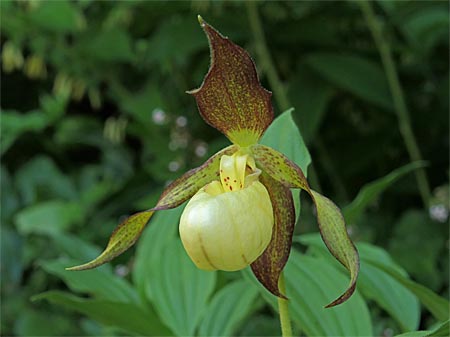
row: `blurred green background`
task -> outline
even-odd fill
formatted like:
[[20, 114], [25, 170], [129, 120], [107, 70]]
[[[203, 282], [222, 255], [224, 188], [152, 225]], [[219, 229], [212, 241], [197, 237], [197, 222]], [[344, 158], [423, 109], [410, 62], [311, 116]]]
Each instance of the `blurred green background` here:
[[[146, 253], [161, 254], [149, 234], [134, 248], [94, 274], [65, 274], [63, 267], [88, 260], [104, 247], [113, 228], [125, 215], [152, 207], [166, 184], [226, 145], [228, 141], [200, 118], [193, 98], [184, 92], [200, 85], [209, 65], [208, 43], [196, 19], [197, 14], [252, 54], [264, 86], [274, 92], [274, 107], [276, 116], [292, 105], [293, 115], [313, 160], [308, 173], [312, 185], [345, 209], [352, 239], [381, 247], [413, 280], [448, 298], [448, 220], [449, 132], [448, 1], [376, 1], [371, 16], [357, 2], [287, 1], [266, 1], [247, 3], [235, 1], [1, 1], [2, 84], [1, 99], [1, 334], [22, 336], [55, 335], [211, 334], [216, 328], [219, 333], [245, 335], [278, 335], [277, 316], [268, 304], [242, 284], [240, 273], [216, 273], [207, 280], [191, 271], [185, 282], [204, 285], [206, 293], [198, 299], [198, 315], [189, 311], [189, 326], [173, 325], [164, 299], [159, 299], [139, 276], [153, 270], [144, 263], [157, 263]], [[394, 314], [363, 290], [374, 335], [389, 336], [410, 330], [432, 328], [437, 318], [424, 309], [411, 325]], [[230, 302], [230, 308], [242, 308], [237, 319], [225, 313], [233, 326], [220, 328], [205, 319], [205, 308], [218, 308], [224, 297], [210, 295], [231, 286], [245, 303]], [[296, 234], [318, 231], [310, 202], [305, 198]], [[402, 171], [393, 171], [417, 159], [405, 145], [405, 127], [410, 126], [425, 163], [419, 163]], [[317, 330], [299, 325], [298, 333], [336, 335], [336, 330]], [[387, 47], [395, 72], [386, 68], [379, 52]], [[176, 289], [180, 276], [175, 273], [173, 279], [153, 281]], [[377, 180], [374, 188], [352, 203], [360, 189]], [[175, 234], [179, 209], [166, 215], [175, 226], [168, 227]], [[399, 116], [398, 99], [406, 101], [407, 118]], [[425, 166], [421, 191], [415, 175]], [[400, 89], [393, 92], [393, 73], [398, 73]], [[174, 240], [168, 254], [181, 250]], [[53, 290], [40, 300], [32, 296]], [[381, 40], [373, 40], [378, 26]], [[164, 221], [162, 215], [150, 227]], [[380, 280], [378, 288], [389, 287]], [[304, 255], [306, 267], [311, 257]], [[301, 296], [302, 283], [297, 284]]]

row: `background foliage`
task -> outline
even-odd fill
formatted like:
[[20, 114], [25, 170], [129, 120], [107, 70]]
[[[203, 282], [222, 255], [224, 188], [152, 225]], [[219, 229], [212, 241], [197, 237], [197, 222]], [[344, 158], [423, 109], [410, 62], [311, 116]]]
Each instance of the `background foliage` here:
[[[302, 199], [302, 217], [296, 228], [296, 244], [285, 273], [296, 333], [314, 336], [353, 335], [393, 335], [416, 330], [434, 330], [433, 335], [448, 335], [448, 325], [437, 324], [448, 318], [448, 206], [448, 88], [448, 3], [444, 1], [380, 1], [373, 4], [385, 43], [390, 46], [415, 135], [425, 162], [410, 162], [391, 89], [378, 49], [359, 4], [352, 2], [287, 1], [250, 3], [223, 1], [140, 1], [106, 2], [81, 0], [77, 1], [2, 1], [1, 176], [1, 334], [8, 335], [275, 335], [280, 334], [273, 299], [256, 284], [250, 273], [201, 272], [193, 267], [176, 236], [180, 208], [156, 214], [135, 248], [106, 266], [88, 272], [66, 272], [63, 268], [94, 258], [119, 220], [134, 211], [151, 208], [165, 184], [227, 144], [227, 140], [200, 119], [193, 98], [183, 92], [199, 86], [209, 66], [207, 41], [196, 20], [197, 14], [249, 51], [256, 61], [264, 87], [276, 91], [274, 106], [279, 115], [288, 101], [295, 109], [276, 122], [263, 141], [283, 151], [305, 168], [309, 163], [305, 142], [313, 158], [308, 172], [312, 185], [342, 206], [353, 238], [357, 242], [363, 260], [358, 291], [349, 302], [335, 309], [322, 308], [346, 287], [346, 275], [324, 250], [316, 234], [317, 229], [310, 203]], [[424, 205], [414, 174], [424, 166], [432, 195]], [[259, 17], [273, 63], [264, 52], [264, 43], [254, 24]], [[281, 87], [273, 79], [273, 69], [279, 76]]]

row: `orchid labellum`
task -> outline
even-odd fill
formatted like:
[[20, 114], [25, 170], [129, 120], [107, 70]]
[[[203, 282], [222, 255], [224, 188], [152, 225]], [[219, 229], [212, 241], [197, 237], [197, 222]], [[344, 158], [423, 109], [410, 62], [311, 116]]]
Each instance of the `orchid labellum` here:
[[195, 98], [201, 115], [206, 122], [220, 131], [233, 143], [214, 155], [201, 166], [187, 172], [167, 187], [154, 208], [132, 215], [119, 225], [113, 233], [104, 252], [91, 262], [68, 269], [81, 270], [93, 268], [108, 262], [134, 244], [155, 211], [173, 208], [190, 199], [181, 217], [179, 231], [185, 250], [197, 267], [207, 270], [221, 270], [232, 271], [242, 269], [249, 265], [258, 280], [273, 294], [281, 298], [285, 297], [279, 289], [278, 281], [289, 256], [294, 228], [295, 214], [291, 188], [305, 189], [315, 203], [320, 232], [328, 250], [350, 271], [350, 283], [348, 289], [328, 306], [334, 306], [347, 300], [354, 291], [359, 268], [358, 254], [347, 234], [344, 221], [340, 211], [332, 201], [311, 189], [301, 169], [281, 152], [257, 143], [274, 118], [271, 103], [271, 93], [260, 85], [254, 63], [246, 51], [223, 36], [199, 17], [199, 21], [208, 38], [211, 52], [211, 66], [200, 88], [189, 92]]

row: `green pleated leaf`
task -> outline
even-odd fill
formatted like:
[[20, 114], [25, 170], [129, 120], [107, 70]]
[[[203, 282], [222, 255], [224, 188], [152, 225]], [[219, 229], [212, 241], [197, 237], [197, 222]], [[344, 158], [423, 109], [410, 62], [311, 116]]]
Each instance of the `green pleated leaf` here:
[[[338, 272], [326, 259], [302, 255], [293, 248], [288, 262], [284, 271], [286, 290], [289, 296], [289, 304], [290, 316], [294, 324], [307, 336], [373, 336], [370, 314], [366, 303], [357, 290], [345, 304], [329, 309], [324, 308], [322, 304], [329, 302], [333, 295], [345, 286], [348, 282], [346, 276]], [[247, 268], [243, 272], [245, 277], [253, 285], [259, 288], [262, 296], [276, 311], [277, 307], [277, 299], [266, 291], [257, 281]]]
[[174, 331], [175, 335], [182, 336], [194, 336], [202, 317], [205, 313], [205, 308], [210, 297], [214, 289], [216, 281], [216, 272], [212, 271], [207, 272], [197, 268], [187, 255], [179, 239], [177, 238], [172, 240], [163, 247], [159, 254], [159, 263], [152, 266], [150, 271], [153, 277], [149, 277], [148, 281], [152, 283], [152, 301], [162, 321]]
[[202, 165], [187, 172], [179, 178], [172, 182], [163, 192], [156, 206], [151, 210], [161, 210], [173, 208], [178, 206], [190, 198], [201, 188], [215, 179], [220, 180], [219, 174], [220, 158], [224, 155], [230, 155], [237, 151], [237, 146], [232, 145], [218, 152], [209, 159]]
[[218, 32], [199, 17], [199, 21], [209, 40], [211, 55], [211, 66], [200, 88], [188, 92], [195, 97], [200, 113], [206, 122], [223, 133], [234, 143], [243, 146], [255, 144], [272, 121], [273, 117], [273, 111], [271, 103], [271, 92], [267, 91], [260, 85], [255, 66], [249, 54], [242, 48], [236, 45]]
[[311, 54], [306, 57], [306, 63], [326, 79], [339, 88], [348, 91], [358, 97], [385, 109], [393, 110], [393, 104], [387, 80], [382, 67], [368, 58], [362, 57], [356, 54], [328, 53], [324, 53], [320, 52]]
[[106, 248], [97, 258], [87, 263], [81, 265], [68, 268], [65, 269], [76, 271], [94, 268], [110, 261], [114, 258], [122, 253], [134, 244], [139, 237], [142, 231], [150, 219], [154, 211], [145, 211], [143, 212], [137, 213], [129, 217], [120, 224], [113, 232]]
[[300, 188], [306, 190], [310, 195], [316, 206], [319, 228], [323, 239], [331, 254], [346, 267], [350, 273], [350, 283], [346, 291], [334, 301], [326, 306], [331, 307], [342, 303], [348, 299], [354, 291], [359, 270], [359, 259], [357, 251], [350, 239], [346, 230], [344, 219], [338, 207], [329, 199], [310, 189], [307, 181], [301, 169], [284, 155], [273, 149], [262, 145], [258, 144], [251, 147], [257, 166], [267, 173], [273, 178], [285, 186], [291, 188]]
[[292, 194], [289, 188], [282, 185], [265, 173], [261, 174], [261, 181], [267, 189], [272, 203], [274, 218], [274, 226], [271, 240], [268, 246], [261, 256], [256, 261], [251, 264], [251, 269], [259, 281], [274, 295], [283, 298], [287, 297], [279, 291], [278, 281], [282, 271], [289, 257], [292, 241], [292, 236], [294, 231], [295, 219], [295, 214]]
[[319, 305], [328, 302], [332, 294], [345, 286], [346, 281], [345, 276], [336, 273], [335, 269], [333, 268], [323, 260], [300, 255], [294, 251], [286, 268], [286, 288], [291, 297], [290, 305], [293, 313], [293, 319], [300, 323], [300, 327], [305, 327], [304, 331], [310, 336], [373, 336], [372, 327], [369, 311], [365, 302], [358, 292], [344, 305], [328, 310]]
[[153, 310], [147, 307], [146, 308], [132, 303], [125, 303], [117, 301], [81, 298], [65, 292], [59, 291], [50, 291], [35, 296], [31, 299], [34, 301], [41, 300], [46, 300], [53, 304], [56, 304], [68, 309], [76, 311], [106, 325], [118, 327], [123, 329], [131, 333], [146, 336], [169, 336], [173, 334], [167, 327], [163, 325]]
[[411, 280], [400, 273], [396, 270], [377, 261], [372, 261], [371, 263], [387, 273], [398, 281], [416, 295], [422, 303], [430, 312], [434, 317], [442, 321], [446, 320], [450, 315], [450, 304], [448, 300], [438, 295], [428, 288], [418, 283]]
[[184, 207], [180, 205], [179, 207], [161, 212], [157, 212], [152, 219], [151, 225], [144, 230], [137, 245], [132, 273], [133, 282], [141, 296], [148, 298], [151, 302], [155, 292], [152, 280], [155, 276], [154, 273], [160, 264], [162, 249], [166, 246], [168, 242], [176, 238], [178, 233], [179, 220]]
[[394, 336], [397, 337], [448, 337], [450, 334], [450, 321], [448, 320], [443, 323], [439, 325], [434, 329], [433, 330], [421, 331], [413, 331]]
[[82, 273], [75, 273], [65, 270], [63, 267], [74, 263], [74, 260], [64, 259], [57, 259], [59, 260], [45, 261], [41, 263], [44, 270], [62, 279], [72, 291], [91, 295], [98, 299], [124, 302], [125, 303], [141, 303], [134, 288], [124, 279], [116, 276], [110, 270], [99, 268], [86, 271]]
[[[390, 275], [373, 264], [372, 261], [377, 261], [394, 270], [398, 270], [405, 278], [407, 275], [392, 259], [387, 252], [380, 248], [366, 243], [359, 243], [357, 247], [360, 255], [361, 265], [358, 281], [358, 289], [366, 299], [374, 300], [378, 305], [389, 313], [399, 324], [403, 331], [415, 330], [418, 326], [420, 321], [420, 306], [417, 297], [407, 288]], [[330, 257], [325, 246], [318, 233], [295, 236], [293, 240], [309, 246], [308, 252], [314, 255], [329, 259], [331, 264], [336, 266], [339, 272], [345, 273], [345, 270]]]
[[244, 280], [240, 280], [231, 283], [227, 285], [214, 295], [206, 310], [206, 314], [201, 323], [199, 329], [199, 336], [233, 336], [236, 330], [239, 326], [250, 313], [256, 309], [254, 303], [258, 295], [258, 291], [256, 287], [249, 287], [248, 283]]

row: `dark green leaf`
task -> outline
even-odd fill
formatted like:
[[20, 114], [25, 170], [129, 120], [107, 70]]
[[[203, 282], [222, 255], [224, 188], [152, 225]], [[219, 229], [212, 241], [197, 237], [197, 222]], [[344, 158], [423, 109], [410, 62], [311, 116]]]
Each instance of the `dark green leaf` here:
[[[291, 83], [289, 83], [289, 94], [292, 104], [295, 108], [295, 112], [293, 113], [293, 117], [297, 123], [305, 142], [309, 144], [313, 141], [325, 116], [326, 110], [329, 103], [336, 91], [331, 85], [324, 80], [318, 75], [307, 67], [303, 65]], [[262, 143], [271, 147], [270, 144]]]
[[394, 170], [385, 176], [367, 184], [362, 187], [353, 201], [342, 210], [345, 218], [348, 223], [354, 223], [362, 214], [366, 208], [378, 198], [381, 193], [382, 193], [400, 178], [406, 174], [414, 170], [425, 166], [425, 162], [415, 162], [406, 165]]
[[23, 234], [35, 233], [46, 234], [54, 234], [68, 229], [73, 225], [79, 222], [83, 216], [80, 208], [78, 204], [73, 202], [66, 202], [59, 200], [51, 200], [53, 201], [42, 202], [25, 208], [16, 214], [15, 221], [16, 225], [19, 231]]
[[443, 323], [437, 326], [435, 329], [427, 331], [414, 331], [395, 336], [396, 337], [448, 337], [450, 333], [450, 327], [449, 320], [448, 320]]
[[104, 324], [119, 327], [131, 333], [147, 336], [153, 335], [162, 336], [168, 336], [172, 334], [165, 326], [161, 324], [155, 313], [151, 310], [142, 308], [135, 304], [123, 303], [117, 301], [99, 300], [95, 300], [82, 298], [60, 291], [50, 291], [35, 296], [31, 299], [34, 301], [42, 300], [44, 299], [50, 302], [81, 313], [90, 317]]
[[199, 336], [233, 336], [236, 330], [243, 321], [250, 313], [255, 308], [254, 303], [257, 297], [258, 292], [256, 287], [250, 287], [246, 281], [241, 280], [233, 282], [229, 284], [216, 293], [207, 307], [205, 316], [200, 324], [199, 331]]
[[[304, 256], [293, 250], [288, 263], [285, 269], [286, 289], [289, 300], [289, 308], [293, 322], [308, 336], [372, 336], [371, 320], [367, 306], [358, 291], [346, 302], [339, 306], [331, 308], [324, 308], [325, 304], [330, 302], [333, 296], [344, 288], [348, 281], [346, 277], [336, 272], [335, 268], [323, 259]], [[264, 297], [272, 306], [276, 308], [276, 299], [259, 286]], [[244, 274], [247, 279], [253, 280], [253, 284], [257, 283], [254, 277], [246, 270]]]
[[151, 270], [152, 294], [155, 307], [162, 321], [174, 331], [178, 336], [192, 336], [205, 312], [205, 307], [214, 288], [216, 280], [216, 272], [203, 271], [197, 268], [189, 258], [183, 248], [179, 239], [172, 239], [161, 251], [158, 262]]
[[31, 159], [16, 172], [14, 179], [17, 189], [23, 201], [26, 205], [38, 202], [36, 201], [52, 198], [60, 198], [66, 200], [72, 200], [77, 197], [77, 193], [74, 184], [67, 175], [63, 174], [52, 159], [43, 155], [37, 155]]
[[128, 62], [132, 60], [134, 55], [132, 50], [130, 37], [126, 31], [118, 29], [111, 29], [109, 30], [102, 31], [92, 36], [90, 36], [80, 48], [83, 47], [85, 52], [89, 53], [89, 56], [103, 62]]
[[174, 209], [166, 210], [161, 212], [157, 212], [153, 218], [150, 225], [144, 231], [137, 245], [133, 270], [132, 275], [134, 283], [140, 294], [147, 297], [151, 301], [154, 297], [154, 287], [153, 280], [155, 276], [154, 273], [159, 265], [163, 250], [166, 245], [177, 236], [180, 217], [184, 207], [181, 206]]
[[323, 53], [315, 53], [307, 56], [306, 63], [325, 78], [339, 88], [348, 91], [361, 98], [382, 108], [393, 110], [393, 104], [387, 81], [383, 70], [381, 66], [367, 59], [357, 55], [351, 54]]
[[[439, 320], [444, 320], [449, 314], [450, 305], [449, 301], [439, 296], [429, 289], [409, 279], [404, 270], [398, 266], [386, 252], [379, 248], [368, 244], [359, 244], [358, 248], [361, 252], [361, 259], [364, 259], [364, 262], [378, 269], [406, 288], [417, 297], [428, 310]], [[295, 237], [294, 240], [308, 245], [312, 245], [324, 252], [325, 248], [321, 242], [319, 235], [304, 235], [299, 237]], [[405, 326], [415, 322], [405, 318], [403, 321]], [[391, 311], [398, 310], [391, 307]], [[411, 317], [417, 314], [413, 314]]]
[[69, 265], [77, 264], [78, 260], [60, 259], [59, 260], [47, 261], [43, 261], [41, 264], [44, 270], [62, 279], [72, 291], [90, 294], [97, 299], [116, 301], [126, 303], [139, 303], [138, 297], [135, 291], [127, 281], [115, 275], [110, 271], [103, 269], [96, 269], [79, 272], [71, 272], [64, 269]]
[[400, 283], [409, 289], [413, 293], [418, 297], [421, 302], [433, 315], [433, 316], [442, 321], [448, 318], [450, 314], [450, 304], [448, 300], [438, 295], [431, 290], [420, 284], [409, 279], [402, 275], [397, 271], [381, 263], [371, 262], [376, 266], [394, 278]]
[[9, 148], [15, 141], [19, 136], [26, 132], [33, 131], [40, 131], [45, 128], [48, 124], [49, 120], [47, 116], [40, 111], [31, 111], [26, 114], [21, 114], [15, 111], [3, 111], [1, 112], [2, 116], [2, 120], [1, 127], [2, 135], [0, 144], [1, 150], [1, 154], [5, 153]]
[[36, 10], [32, 11], [29, 13], [31, 21], [35, 23], [43, 28], [59, 32], [72, 32], [79, 28], [83, 19], [72, 2], [65, 0], [61, 0], [59, 1], [48, 1], [40, 2]]
[[[372, 264], [371, 261], [378, 261], [396, 270], [405, 275], [404, 271], [398, 266], [384, 250], [375, 246], [369, 244], [359, 243], [357, 247], [360, 254], [361, 261], [361, 265], [357, 288], [361, 292], [365, 298], [371, 299], [375, 301], [395, 319], [397, 320], [403, 331], [413, 330], [418, 327], [420, 316], [420, 309], [417, 297], [400, 283], [389, 275]], [[309, 246], [311, 251], [317, 255], [326, 258], [330, 257], [329, 256], [319, 234], [307, 234], [295, 238], [295, 240]], [[329, 258], [330, 264], [335, 265], [339, 271], [344, 272], [341, 267]]]

